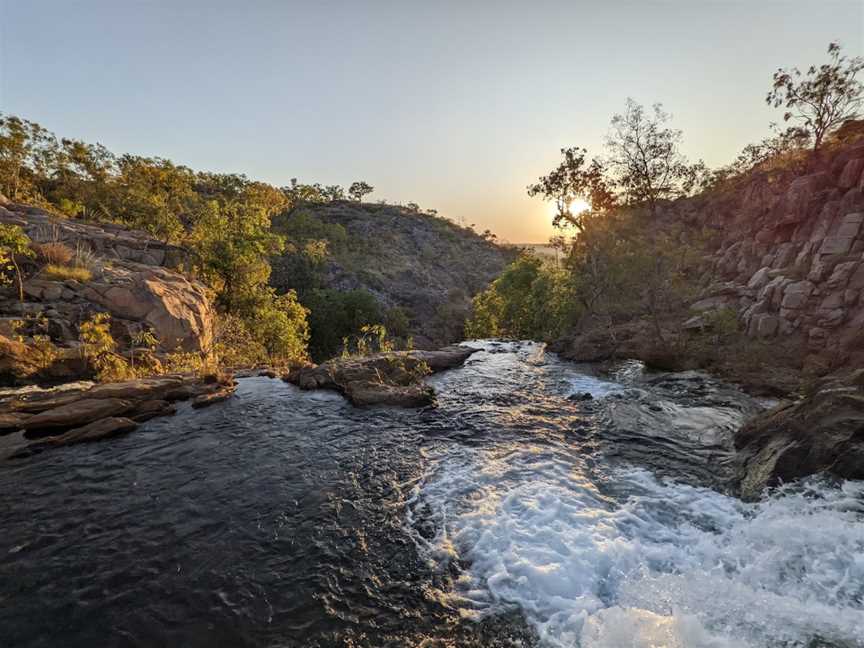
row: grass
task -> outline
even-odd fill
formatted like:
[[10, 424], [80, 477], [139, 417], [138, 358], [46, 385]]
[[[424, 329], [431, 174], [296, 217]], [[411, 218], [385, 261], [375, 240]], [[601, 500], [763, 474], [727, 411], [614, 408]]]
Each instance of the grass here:
[[92, 274], [90, 270], [86, 268], [56, 264], [47, 264], [42, 271], [44, 276], [48, 279], [56, 281], [75, 280], [83, 283], [88, 281], [92, 278]]
[[54, 241], [40, 244], [36, 244], [33, 246], [40, 257], [50, 264], [61, 265], [67, 264], [72, 260], [74, 253], [68, 246], [63, 243]]

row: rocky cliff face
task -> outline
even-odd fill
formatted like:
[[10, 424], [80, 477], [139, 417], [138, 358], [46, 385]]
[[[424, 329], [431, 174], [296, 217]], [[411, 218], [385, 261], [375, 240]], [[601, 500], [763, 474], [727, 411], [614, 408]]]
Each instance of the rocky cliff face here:
[[[516, 255], [515, 251], [493, 244], [473, 232], [443, 219], [396, 206], [359, 203], [351, 201], [336, 201], [331, 203], [303, 207], [325, 223], [342, 225], [348, 233], [344, 249], [333, 250], [325, 269], [325, 287], [342, 290], [365, 289], [372, 293], [384, 308], [402, 307], [406, 312], [416, 344], [437, 345], [461, 340], [463, 323], [473, 296], [488, 285]], [[274, 260], [271, 283], [279, 288], [291, 284], [279, 262]]]
[[844, 366], [864, 365], [864, 187], [864, 144], [858, 142], [835, 150], [815, 165], [815, 169], [803, 176], [788, 172], [779, 177], [765, 174], [751, 176], [742, 186], [718, 195], [710, 195], [684, 202], [678, 207], [694, 221], [723, 231], [722, 241], [714, 256], [715, 275], [719, 280], [692, 308], [704, 312], [726, 307], [735, 308], [749, 336], [760, 338], [800, 338], [803, 347], [805, 368], [821, 374]]
[[77, 339], [79, 324], [97, 312], [108, 312], [112, 317], [113, 334], [122, 342], [128, 341], [131, 334], [145, 325], [155, 333], [163, 350], [203, 350], [212, 344], [213, 314], [209, 292], [202, 283], [189, 279], [174, 269], [182, 263], [185, 253], [179, 248], [159, 242], [142, 233], [109, 224], [98, 224], [58, 218], [36, 208], [0, 199], [0, 223], [19, 225], [34, 243], [59, 242], [73, 250], [84, 247], [92, 254], [93, 278], [85, 282], [73, 280], [58, 281], [47, 278], [34, 267], [23, 284], [25, 299], [22, 303], [12, 291], [0, 296], [0, 318], [7, 323], [25, 318], [42, 319], [44, 328], [56, 344], [73, 345]]

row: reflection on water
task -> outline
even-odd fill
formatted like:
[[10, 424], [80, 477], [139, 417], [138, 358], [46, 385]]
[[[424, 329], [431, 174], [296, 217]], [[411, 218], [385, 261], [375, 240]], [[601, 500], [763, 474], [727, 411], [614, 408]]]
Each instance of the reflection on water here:
[[[642, 377], [634, 366], [610, 379], [558, 361], [537, 344], [485, 343], [464, 368], [433, 377], [441, 406], [421, 411], [351, 408], [335, 393], [302, 393], [279, 381], [244, 379], [235, 399], [209, 409], [153, 421], [134, 434], [114, 441], [65, 448], [0, 465], [0, 506], [4, 527], [0, 542], [0, 646], [533, 646], [806, 646], [816, 636], [844, 646], [861, 646], [864, 555], [861, 487], [800, 486], [760, 504], [744, 504], [721, 493], [729, 480], [729, 432], [756, 404], [732, 390], [695, 376], [673, 379]], [[569, 400], [587, 391], [593, 400]]]

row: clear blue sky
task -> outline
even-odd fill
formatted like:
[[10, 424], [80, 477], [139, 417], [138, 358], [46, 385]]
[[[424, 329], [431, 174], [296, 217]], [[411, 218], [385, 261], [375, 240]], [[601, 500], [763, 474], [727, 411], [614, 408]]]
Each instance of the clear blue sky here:
[[548, 206], [525, 195], [525, 186], [557, 163], [559, 147], [575, 144], [598, 150], [611, 117], [629, 96], [644, 103], [663, 102], [685, 134], [686, 152], [715, 166], [729, 161], [746, 143], [762, 138], [775, 115], [762, 101], [776, 67], [820, 62], [830, 39], [840, 40], [850, 54], [861, 54], [864, 37], [863, 0], [603, 2], [358, 0], [339, 2], [179, 0], [0, 0], [0, 110], [35, 120], [60, 135], [101, 142], [114, 151], [163, 156], [198, 169], [239, 172], [280, 185], [293, 177], [330, 184], [365, 179], [377, 188], [371, 198], [418, 203], [458, 220], [490, 228], [512, 242], [542, 242], [551, 232]]

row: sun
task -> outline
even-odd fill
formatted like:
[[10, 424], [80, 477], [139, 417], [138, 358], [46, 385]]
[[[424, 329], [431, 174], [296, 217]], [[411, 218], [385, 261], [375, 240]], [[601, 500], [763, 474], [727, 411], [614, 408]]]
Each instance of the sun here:
[[570, 210], [573, 215], [581, 213], [590, 209], [590, 204], [586, 201], [582, 199], [574, 199], [570, 204]]
[[[577, 198], [570, 202], [569, 207], [570, 213], [573, 215], [577, 215], [590, 209], [590, 204], [583, 199]], [[553, 216], [557, 214], [557, 206], [555, 202], [551, 202], [550, 205]]]

